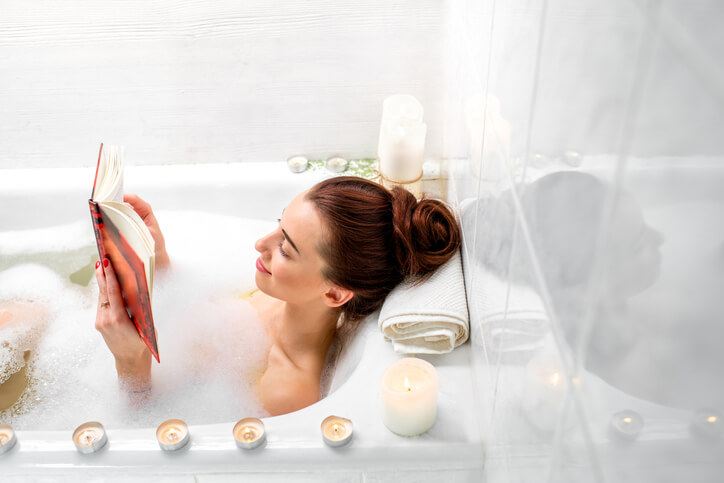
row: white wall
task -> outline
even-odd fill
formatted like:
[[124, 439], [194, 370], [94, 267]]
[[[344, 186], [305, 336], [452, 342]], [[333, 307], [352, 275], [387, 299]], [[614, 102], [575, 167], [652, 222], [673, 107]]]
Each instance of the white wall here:
[[288, 0], [204, 1], [178, 1], [6, 0], [0, 3], [0, 168], [27, 166], [88, 166], [94, 164], [99, 142], [125, 145], [127, 162], [135, 164], [256, 161], [282, 160], [299, 152], [318, 159], [334, 153], [352, 157], [375, 157], [382, 99], [399, 92], [415, 94], [426, 108], [429, 154], [440, 155], [441, 38], [443, 2], [436, 0], [352, 2], [323, 0], [310, 2]]

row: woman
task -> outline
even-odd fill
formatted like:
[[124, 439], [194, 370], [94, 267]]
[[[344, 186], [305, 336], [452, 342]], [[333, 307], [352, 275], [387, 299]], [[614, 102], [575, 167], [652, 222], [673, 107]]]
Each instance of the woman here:
[[[259, 291], [251, 300], [271, 339], [266, 369], [259, 382], [259, 395], [264, 408], [272, 415], [283, 414], [303, 408], [319, 400], [321, 375], [328, 349], [341, 322], [346, 326], [356, 323], [380, 307], [388, 293], [405, 278], [422, 278], [447, 261], [459, 247], [462, 238], [453, 213], [441, 201], [425, 199], [418, 202], [413, 195], [400, 187], [390, 191], [371, 181], [353, 177], [340, 177], [323, 181], [297, 196], [284, 210], [277, 229], [257, 241], [255, 247], [259, 254], [255, 279]], [[100, 290], [96, 326], [115, 357], [118, 376], [123, 387], [131, 393], [148, 392], [151, 387], [151, 355], [139, 337], [123, 306], [118, 284], [111, 264], [106, 259], [95, 268]], [[156, 242], [156, 266], [161, 267], [170, 264], [163, 236], [149, 205], [136, 196], [128, 195], [124, 198], [146, 222]]]

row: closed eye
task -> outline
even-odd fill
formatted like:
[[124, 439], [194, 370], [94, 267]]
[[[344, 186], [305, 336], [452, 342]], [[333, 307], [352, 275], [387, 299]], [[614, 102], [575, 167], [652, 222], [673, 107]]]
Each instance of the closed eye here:
[[283, 257], [288, 258], [289, 256], [289, 254], [283, 250], [283, 241], [280, 241], [278, 245], [279, 251], [280, 253]]

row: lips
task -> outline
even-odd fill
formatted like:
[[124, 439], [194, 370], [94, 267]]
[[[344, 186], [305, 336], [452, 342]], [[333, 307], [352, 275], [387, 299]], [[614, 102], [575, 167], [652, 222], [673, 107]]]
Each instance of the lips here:
[[271, 275], [271, 271], [270, 273], [263, 264], [261, 260], [261, 258], [258, 258], [256, 262], [256, 266], [257, 270], [265, 274], [270, 275]]

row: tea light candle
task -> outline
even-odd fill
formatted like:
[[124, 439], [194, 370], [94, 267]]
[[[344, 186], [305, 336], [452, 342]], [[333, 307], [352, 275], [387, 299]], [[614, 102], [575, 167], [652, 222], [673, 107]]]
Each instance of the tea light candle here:
[[98, 422], [92, 421], [79, 425], [73, 433], [72, 438], [77, 450], [81, 453], [86, 454], [97, 452], [103, 448], [107, 442], [107, 438], [105, 430], [102, 424]]
[[303, 156], [292, 156], [287, 161], [288, 167], [291, 171], [295, 173], [299, 173], [305, 171], [308, 167], [308, 159]]
[[616, 413], [612, 416], [610, 424], [613, 433], [618, 437], [628, 440], [633, 440], [637, 438], [644, 426], [644, 421], [642, 416], [637, 412], [630, 410], [625, 410]]
[[724, 419], [722, 415], [719, 411], [712, 409], [707, 408], [696, 411], [691, 421], [691, 428], [694, 433], [702, 437], [713, 439], [721, 437], [724, 432]]
[[334, 447], [345, 445], [352, 439], [353, 431], [353, 426], [351, 420], [332, 415], [323, 420], [321, 426], [321, 430], [324, 442], [328, 445]]
[[326, 165], [327, 169], [333, 172], [338, 173], [345, 171], [348, 165], [348, 161], [341, 157], [333, 157], [326, 160]]
[[413, 436], [421, 434], [431, 428], [435, 421], [437, 409], [438, 375], [433, 365], [421, 359], [415, 358], [404, 358], [395, 362], [386, 370], [381, 379], [380, 384], [383, 406], [383, 421], [386, 427], [395, 433], [404, 436]]
[[563, 161], [570, 166], [575, 167], [579, 167], [582, 162], [582, 158], [579, 152], [573, 151], [565, 151], [563, 154]]
[[252, 449], [258, 447], [266, 441], [265, 428], [263, 422], [257, 418], [250, 417], [248, 418], [243, 418], [236, 423], [233, 429], [233, 434], [238, 447], [246, 449]]
[[161, 423], [157, 428], [156, 435], [159, 445], [164, 451], [176, 451], [182, 448], [188, 443], [190, 436], [187, 424], [183, 421], [179, 419], [170, 419]]
[[0, 424], [0, 454], [6, 453], [14, 447], [17, 441], [14, 430], [13, 430], [12, 426], [5, 424]]

